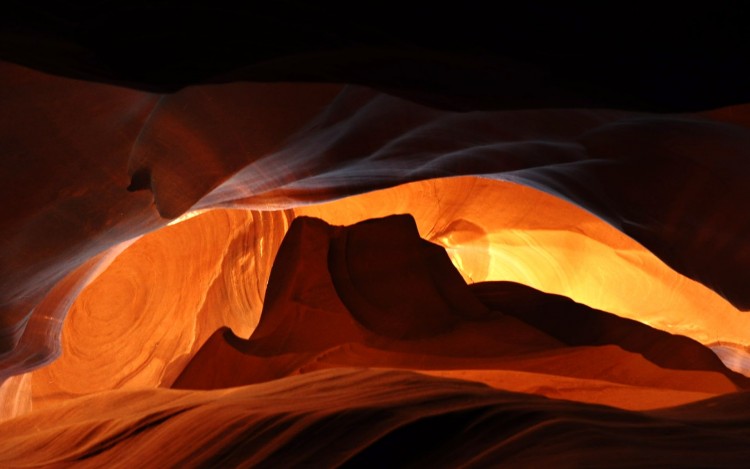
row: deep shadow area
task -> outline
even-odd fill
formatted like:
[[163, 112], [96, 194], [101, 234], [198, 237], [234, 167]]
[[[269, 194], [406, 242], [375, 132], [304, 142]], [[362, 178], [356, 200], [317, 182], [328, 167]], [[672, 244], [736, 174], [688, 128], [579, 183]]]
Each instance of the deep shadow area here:
[[722, 4], [708, 3], [692, 6], [648, 5], [648, 9], [629, 5], [556, 4], [545, 2], [526, 2], [498, 5], [385, 2], [366, 2], [350, 6], [318, 4], [293, 0], [247, 5], [206, 2], [136, 2], [122, 0], [105, 2], [5, 2], [0, 12], [0, 58], [52, 73], [160, 92], [173, 92], [187, 85], [241, 80], [357, 83], [434, 106], [453, 109], [494, 109], [568, 107], [619, 108], [667, 112], [694, 111], [750, 101], [747, 85], [750, 67], [744, 57], [750, 35], [740, 14]]

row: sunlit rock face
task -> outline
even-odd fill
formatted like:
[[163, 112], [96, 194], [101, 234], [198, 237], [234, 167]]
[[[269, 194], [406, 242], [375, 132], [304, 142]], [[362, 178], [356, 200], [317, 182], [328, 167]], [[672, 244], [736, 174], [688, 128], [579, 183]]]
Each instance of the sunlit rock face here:
[[[350, 227], [333, 227], [316, 218], [295, 218], [276, 254], [259, 323], [247, 341], [223, 326], [204, 343], [173, 384], [180, 391], [145, 385], [67, 399], [2, 424], [1, 460], [4, 466], [63, 464], [90, 466], [125, 464], [213, 466], [321, 464], [325, 465], [418, 464], [540, 464], [558, 461], [564, 465], [609, 465], [613, 452], [630, 463], [738, 465], [747, 457], [747, 392], [735, 392], [748, 386], [750, 379], [727, 370], [710, 350], [695, 342], [511, 282], [466, 284], [441, 246], [420, 239], [415, 221], [408, 215], [366, 220]], [[171, 230], [202, 219], [220, 226], [230, 218], [223, 213], [208, 212], [162, 230], [154, 239], [175, 237]], [[155, 240], [135, 248], [144, 238], [120, 255], [139, 254]], [[425, 434], [442, 443], [437, 449], [425, 444]], [[726, 450], [713, 455], [717, 437]], [[116, 269], [118, 257], [99, 278]], [[620, 409], [654, 409], [643, 413]], [[456, 438], [456, 428], [468, 428]]]
[[[631, 21], [601, 22], [593, 10], [571, 12], [567, 7], [507, 6], [501, 28], [496, 16], [433, 8], [431, 23], [420, 9], [401, 5], [399, 19], [375, 11], [352, 26], [313, 6], [246, 12], [198, 5], [145, 7], [114, 1], [96, 6], [30, 7], [0, 15], [0, 57], [74, 80], [0, 61], [0, 420], [0, 466], [59, 465], [215, 465], [371, 464], [586, 465], [742, 465], [749, 455], [746, 387], [750, 341], [750, 221], [741, 209], [750, 203], [747, 154], [750, 147], [749, 70], [730, 53], [748, 29], [707, 5], [696, 20], [688, 10], [635, 14]], [[594, 58], [588, 53], [593, 36], [613, 51]]]
[[[601, 218], [642, 245], [679, 272], [706, 285], [742, 310], [747, 305], [748, 221], [733, 210], [750, 199], [747, 185], [733, 175], [746, 171], [749, 130], [741, 125], [747, 110], [736, 108], [699, 115], [657, 116], [610, 111], [564, 110], [454, 113], [428, 108], [359, 88], [347, 88], [330, 101], [337, 88], [311, 86], [303, 92], [290, 85], [237, 84], [191, 89], [163, 98], [108, 86], [73, 82], [4, 64], [5, 100], [14, 112], [4, 114], [9, 156], [4, 173], [16, 183], [3, 185], [8, 212], [3, 222], [3, 323], [4, 371], [9, 376], [48, 362], [58, 354], [58, 334], [71, 299], [103, 260], [97, 257], [105, 250], [167, 223], [160, 215], [177, 216], [188, 210], [229, 207], [269, 210], [291, 208], [411, 181], [468, 174], [525, 184], [564, 198]], [[78, 158], [80, 152], [93, 159], [63, 177], [57, 170]], [[51, 122], [43, 136], [29, 130], [34, 122]], [[266, 108], [291, 118], [263, 121]], [[76, 142], [65, 148], [68, 160], [59, 156], [58, 147], [65, 141]], [[40, 171], [52, 182], [32, 184]], [[428, 203], [438, 211], [448, 199]], [[500, 208], [480, 206], [487, 216]], [[471, 199], [460, 196], [451, 202], [460, 205]], [[247, 96], [262, 96], [256, 104], [248, 103]], [[107, 153], [106, 161], [94, 156]], [[744, 340], [726, 339], [744, 345]]]
[[[729, 392], [750, 386], [750, 378], [728, 371], [715, 354], [695, 341], [659, 332], [634, 321], [625, 320], [513, 283], [479, 283], [468, 288], [441, 247], [421, 240], [412, 217], [403, 215], [367, 220], [346, 228], [336, 228], [316, 219], [304, 217], [295, 220], [279, 250], [269, 282], [260, 322], [248, 341], [243, 341], [225, 327], [213, 334], [174, 382], [173, 388], [209, 389], [258, 383], [322, 368], [349, 366], [376, 366], [385, 368], [482, 370], [515, 369], [617, 382], [625, 375], [625, 384], [704, 392]], [[563, 353], [566, 372], [552, 357]], [[672, 373], [668, 370], [698, 371], [696, 375]], [[648, 368], [665, 367], [661, 378]]]
[[[444, 248], [466, 282], [475, 283], [496, 280], [515, 281], [672, 332], [706, 343], [745, 343], [750, 318], [705, 287], [674, 272], [644, 248], [590, 214], [562, 200], [523, 186], [486, 179], [464, 177], [417, 182], [323, 204], [278, 211], [212, 210], [196, 214], [138, 239], [119, 253], [112, 263], [81, 292], [68, 313], [62, 335], [63, 353], [54, 363], [31, 374], [34, 408], [46, 407], [55, 402], [96, 391], [170, 385], [190, 358], [218, 327], [227, 326], [239, 337], [250, 338], [260, 317], [271, 267], [280, 243], [293, 220], [300, 215], [316, 216], [336, 225], [348, 225], [373, 217], [399, 213], [412, 214], [422, 237]], [[443, 201], [441, 205], [423, 203], [426, 198]], [[742, 363], [729, 360], [730, 367]]]

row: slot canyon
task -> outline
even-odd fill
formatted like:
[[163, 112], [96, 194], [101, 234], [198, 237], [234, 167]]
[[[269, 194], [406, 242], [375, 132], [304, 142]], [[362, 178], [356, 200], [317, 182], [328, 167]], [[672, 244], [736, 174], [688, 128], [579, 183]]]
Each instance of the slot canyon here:
[[90, 5], [9, 3], [0, 16], [0, 192], [0, 467], [711, 467], [746, 467], [750, 456], [750, 248], [750, 66], [742, 53], [750, 35], [735, 13], [718, 5], [702, 10], [621, 11], [617, 22], [603, 8], [535, 3], [502, 7], [501, 14], [481, 7], [372, 6], [369, 15], [292, 1], [253, 7], [115, 1]]

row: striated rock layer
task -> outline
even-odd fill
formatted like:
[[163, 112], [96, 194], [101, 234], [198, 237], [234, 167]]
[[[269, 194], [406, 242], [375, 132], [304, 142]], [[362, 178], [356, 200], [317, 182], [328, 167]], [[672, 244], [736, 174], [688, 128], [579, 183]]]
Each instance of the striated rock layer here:
[[5, 467], [32, 466], [120, 467], [173, 465], [183, 467], [285, 467], [298, 465], [367, 467], [413, 465], [427, 467], [438, 465], [593, 467], [743, 467], [750, 456], [748, 393], [732, 394], [681, 407], [648, 412], [631, 412], [608, 407], [500, 391], [478, 383], [426, 376], [405, 371], [329, 369], [261, 384], [216, 391], [182, 391], [162, 389], [114, 391], [93, 395], [0, 424], [0, 465]]

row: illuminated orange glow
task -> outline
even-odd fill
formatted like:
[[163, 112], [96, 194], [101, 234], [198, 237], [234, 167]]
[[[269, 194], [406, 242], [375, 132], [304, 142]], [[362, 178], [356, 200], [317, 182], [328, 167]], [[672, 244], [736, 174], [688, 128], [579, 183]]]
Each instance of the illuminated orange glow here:
[[286, 210], [262, 212], [239, 209], [220, 209], [187, 215], [160, 230], [141, 237], [117, 257], [76, 299], [63, 326], [63, 355], [51, 365], [36, 371], [19, 383], [31, 388], [34, 409], [76, 396], [112, 389], [169, 386], [190, 358], [216, 329], [226, 324], [240, 337], [249, 337], [258, 322], [273, 258], [293, 218], [304, 215], [317, 217], [337, 225], [348, 225], [362, 220], [397, 213], [413, 214], [422, 237], [445, 247], [466, 281], [509, 280], [568, 297], [585, 304], [707, 343], [723, 341], [746, 345], [745, 331], [750, 330], [750, 316], [742, 314], [711, 290], [674, 272], [642, 246], [584, 210], [555, 197], [524, 186], [475, 177], [463, 177], [412, 183], [319, 205], [304, 206]]
[[705, 344], [725, 340], [733, 343], [747, 345], [746, 331], [750, 330], [750, 318], [710, 289], [676, 272], [638, 243], [595, 216], [566, 201], [528, 187], [481, 178], [461, 177], [408, 184], [392, 189], [370, 193], [318, 206], [300, 207], [294, 213], [319, 217], [333, 224], [349, 224], [371, 217], [384, 216], [391, 213], [409, 213], [414, 216], [423, 237], [446, 248], [454, 263], [469, 283], [493, 280], [507, 280], [525, 284], [549, 293], [563, 295], [588, 306], [640, 321], [662, 330], [691, 337]]

